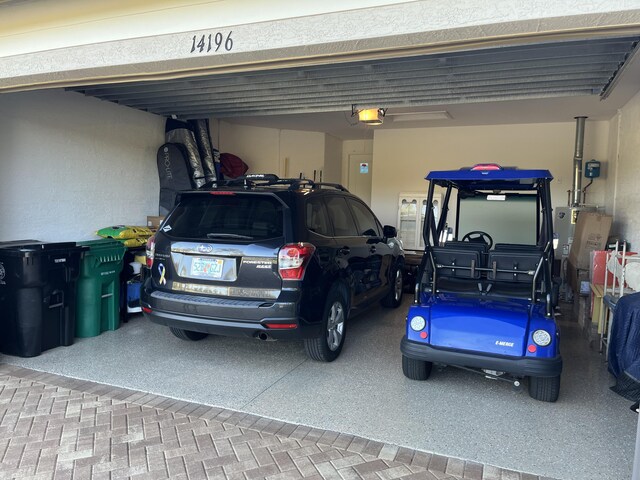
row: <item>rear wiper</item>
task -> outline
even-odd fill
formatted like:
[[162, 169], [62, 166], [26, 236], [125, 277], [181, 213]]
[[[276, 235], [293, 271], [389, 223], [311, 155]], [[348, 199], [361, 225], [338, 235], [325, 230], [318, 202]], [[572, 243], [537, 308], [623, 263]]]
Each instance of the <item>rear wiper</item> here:
[[206, 238], [228, 238], [235, 239], [252, 240], [254, 237], [243, 235], [227, 233], [208, 233]]

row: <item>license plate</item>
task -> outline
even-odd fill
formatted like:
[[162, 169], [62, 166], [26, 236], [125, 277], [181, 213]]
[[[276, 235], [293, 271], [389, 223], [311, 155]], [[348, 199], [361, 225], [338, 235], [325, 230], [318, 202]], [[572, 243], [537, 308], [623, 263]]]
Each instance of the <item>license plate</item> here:
[[221, 278], [223, 270], [224, 260], [220, 259], [194, 257], [191, 262], [191, 268], [190, 272], [192, 276], [216, 279]]

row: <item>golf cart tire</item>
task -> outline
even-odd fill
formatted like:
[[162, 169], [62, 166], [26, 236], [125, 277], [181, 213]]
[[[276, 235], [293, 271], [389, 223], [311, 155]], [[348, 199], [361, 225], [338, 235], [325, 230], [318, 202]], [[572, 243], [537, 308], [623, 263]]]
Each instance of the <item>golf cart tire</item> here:
[[424, 381], [428, 379], [431, 373], [433, 365], [432, 362], [429, 362], [415, 359], [402, 355], [402, 364], [403, 374], [408, 378], [412, 380]]
[[558, 399], [560, 387], [560, 375], [553, 377], [529, 377], [529, 395], [534, 399], [545, 402], [554, 402]]
[[171, 327], [170, 328], [171, 333], [178, 338], [189, 341], [195, 341], [202, 340], [209, 335], [206, 333], [187, 330]]

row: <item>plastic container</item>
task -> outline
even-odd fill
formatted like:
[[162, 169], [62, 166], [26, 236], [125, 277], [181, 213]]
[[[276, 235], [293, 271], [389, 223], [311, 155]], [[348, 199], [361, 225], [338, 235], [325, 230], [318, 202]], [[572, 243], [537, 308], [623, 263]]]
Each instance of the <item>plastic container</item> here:
[[127, 282], [127, 314], [140, 313], [142, 310], [140, 303], [140, 293], [141, 287], [140, 274], [135, 277]]
[[123, 266], [123, 259], [126, 248], [122, 243], [111, 239], [78, 242], [88, 249], [83, 258], [77, 289], [77, 320], [75, 328], [75, 335], [82, 338], [96, 336], [105, 331], [118, 329], [120, 325], [119, 307], [120, 303], [120, 276]]
[[76, 286], [82, 253], [85, 249], [73, 243], [45, 243], [33, 240], [0, 242], [0, 352], [21, 357], [34, 357], [46, 350], [60, 346], [67, 346], [73, 343], [76, 316]]

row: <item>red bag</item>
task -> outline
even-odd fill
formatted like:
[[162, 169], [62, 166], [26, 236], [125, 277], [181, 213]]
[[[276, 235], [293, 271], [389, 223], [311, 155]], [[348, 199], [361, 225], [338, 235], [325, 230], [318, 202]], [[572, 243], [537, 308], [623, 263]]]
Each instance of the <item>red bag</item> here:
[[220, 156], [220, 171], [224, 176], [230, 178], [236, 178], [242, 176], [247, 172], [248, 168], [247, 164], [240, 158], [232, 154], [228, 153], [221, 153]]

